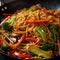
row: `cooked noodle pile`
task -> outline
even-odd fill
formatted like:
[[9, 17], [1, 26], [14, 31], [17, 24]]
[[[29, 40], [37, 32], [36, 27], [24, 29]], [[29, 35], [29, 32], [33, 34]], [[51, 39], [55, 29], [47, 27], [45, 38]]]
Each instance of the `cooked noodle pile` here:
[[[14, 14], [8, 18], [8, 17], [3, 20], [5, 21], [1, 23], [0, 36], [0, 37], [3, 41], [8, 47], [7, 52], [4, 52], [11, 56], [16, 56], [18, 55], [13, 54], [17, 52], [21, 54], [27, 54], [25, 55], [29, 54], [33, 57], [29, 58], [31, 57], [25, 57], [23, 58], [28, 58], [32, 59], [37, 58], [47, 58], [45, 59], [53, 57], [56, 55], [56, 56], [60, 54], [60, 49], [59, 45], [60, 45], [59, 43], [60, 29], [58, 33], [58, 29], [55, 35], [56, 35], [55, 37], [53, 34], [55, 34], [51, 31], [54, 27], [50, 30], [50, 28], [49, 30], [50, 25], [56, 25], [58, 28], [59, 30], [60, 26], [60, 11], [56, 10], [47, 10], [46, 8], [42, 7], [38, 4], [39, 5], [34, 5], [28, 9], [17, 10], [19, 11], [14, 13]], [[16, 18], [16, 20], [14, 22], [13, 27], [12, 25], [13, 29], [11, 28], [9, 28], [13, 30], [12, 31], [8, 31], [4, 29], [3, 28], [2, 26], [4, 22], [7, 22], [11, 20], [11, 17], [12, 17], [15, 16]], [[41, 51], [41, 54], [35, 53], [35, 52], [39, 50], [40, 49], [44, 52], [42, 53]], [[47, 48], [46, 48], [47, 46], [43, 44], [48, 44], [52, 45], [50, 46]], [[34, 47], [36, 49], [37, 47], [37, 50], [34, 51]], [[57, 37], [57, 39], [53, 39], [56, 38], [57, 35]], [[1, 49], [4, 51], [6, 50]], [[22, 58], [24, 57], [19, 57]]]

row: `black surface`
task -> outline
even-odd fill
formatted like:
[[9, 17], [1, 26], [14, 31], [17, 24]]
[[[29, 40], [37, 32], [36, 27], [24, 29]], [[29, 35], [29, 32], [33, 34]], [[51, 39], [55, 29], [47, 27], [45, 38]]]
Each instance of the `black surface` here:
[[15, 57], [9, 56], [7, 54], [0, 52], [0, 60], [25, 60], [23, 59], [19, 59]]
[[[1, 7], [0, 8], [0, 16], [1, 18], [1, 14], [5, 12], [10, 13], [14, 12], [15, 10], [20, 9], [26, 7], [30, 7], [31, 5], [38, 4], [40, 3], [41, 5], [49, 9], [59, 9], [60, 11], [60, 0], [15, 0], [17, 1], [6, 4], [5, 5]], [[8, 56], [1, 53], [0, 54], [0, 60], [18, 60], [16, 58], [8, 57]], [[8, 9], [2, 12], [1, 9], [1, 8], [5, 7], [4, 6], [7, 6]], [[60, 60], [60, 57], [56, 57], [53, 59], [49, 59], [52, 60]]]
[[[15, 2], [11, 2], [12, 3], [6, 4], [5, 6], [7, 6], [8, 10], [4, 12], [8, 12], [10, 13], [16, 10], [16, 9], [20, 9], [25, 7], [30, 7], [32, 5], [40, 3], [43, 6], [49, 9], [60, 9], [60, 0], [15, 0]], [[2, 11], [0, 10], [0, 15]], [[3, 7], [4, 8], [4, 6], [2, 6], [0, 9]]]

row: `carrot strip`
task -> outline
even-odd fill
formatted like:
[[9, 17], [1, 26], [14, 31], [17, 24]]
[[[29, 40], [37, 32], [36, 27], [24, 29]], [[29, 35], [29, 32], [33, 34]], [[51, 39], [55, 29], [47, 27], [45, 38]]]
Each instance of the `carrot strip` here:
[[46, 23], [50, 20], [26, 20], [26, 23], [32, 23], [30, 24], [37, 23]]
[[4, 37], [2, 37], [2, 39], [5, 44], [13, 49], [16, 49], [21, 43], [22, 42], [25, 40], [25, 35], [24, 35], [18, 40], [19, 41], [15, 44], [8, 43]]
[[8, 43], [4, 37], [2, 37], [2, 39], [5, 44], [13, 49], [16, 49], [19, 45], [20, 47], [21, 42], [26, 41], [26, 40], [31, 41], [37, 43], [40, 41], [32, 37], [26, 37], [25, 34], [18, 40], [18, 42], [14, 44]]
[[20, 38], [16, 44], [11, 44], [10, 42], [10, 47], [14, 49], [18, 47], [21, 43], [22, 42], [25, 40], [25, 36], [24, 34], [21, 38], [21, 40]]
[[2, 39], [4, 43], [8, 46], [9, 46], [9, 44], [3, 36], [2, 35]]

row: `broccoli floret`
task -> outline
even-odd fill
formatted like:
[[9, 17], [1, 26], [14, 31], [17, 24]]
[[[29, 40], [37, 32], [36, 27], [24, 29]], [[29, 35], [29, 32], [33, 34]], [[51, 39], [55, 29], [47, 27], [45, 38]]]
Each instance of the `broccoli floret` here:
[[54, 24], [48, 26], [48, 27], [52, 34], [52, 36], [55, 42], [57, 41], [57, 32], [58, 26], [56, 25], [52, 25]]
[[10, 26], [8, 22], [4, 22], [2, 25], [2, 28], [5, 30], [12, 31], [12, 26]]
[[2, 26], [3, 29], [8, 31], [12, 31], [14, 22], [16, 20], [16, 16], [13, 16], [10, 21], [6, 22], [3, 23]]
[[44, 43], [46, 44], [43, 44], [41, 49], [47, 51], [49, 50], [47, 49], [52, 49], [53, 47], [54, 46], [49, 43]]

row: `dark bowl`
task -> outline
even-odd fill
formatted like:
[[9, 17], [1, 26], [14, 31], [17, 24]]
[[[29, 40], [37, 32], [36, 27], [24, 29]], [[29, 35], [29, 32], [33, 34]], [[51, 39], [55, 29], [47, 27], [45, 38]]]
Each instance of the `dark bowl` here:
[[[60, 0], [17, 0], [13, 2], [11, 2], [1, 6], [0, 9], [0, 18], [1, 18], [3, 13], [12, 13], [16, 11], [17, 9], [21, 9], [26, 7], [27, 8], [31, 6], [36, 4], [40, 4], [48, 9], [56, 9], [60, 10]], [[7, 54], [0, 52], [0, 60], [25, 60], [23, 59], [19, 59], [15, 57], [9, 56]], [[55, 57], [47, 60], [60, 60], [60, 59], [59, 55], [58, 57]], [[1, 9], [5, 7], [7, 7], [7, 9], [3, 11]], [[1, 19], [0, 21], [1, 23]]]

